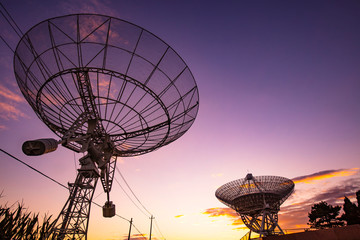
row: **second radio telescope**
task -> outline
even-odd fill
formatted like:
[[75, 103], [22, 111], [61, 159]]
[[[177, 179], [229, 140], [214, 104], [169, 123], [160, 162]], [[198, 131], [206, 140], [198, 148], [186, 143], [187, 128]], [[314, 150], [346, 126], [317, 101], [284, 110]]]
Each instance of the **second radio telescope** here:
[[280, 205], [290, 196], [294, 189], [294, 182], [291, 180], [283, 177], [275, 176], [259, 176], [255, 177], [251, 174], [247, 174], [247, 176], [243, 179], [236, 180], [225, 184], [216, 190], [215, 196], [223, 203], [236, 211], [240, 216], [245, 225], [250, 229], [249, 238], [251, 237], [251, 232], [259, 233], [260, 237], [265, 236], [279, 234], [284, 234], [278, 223], [278, 212], [280, 209]]

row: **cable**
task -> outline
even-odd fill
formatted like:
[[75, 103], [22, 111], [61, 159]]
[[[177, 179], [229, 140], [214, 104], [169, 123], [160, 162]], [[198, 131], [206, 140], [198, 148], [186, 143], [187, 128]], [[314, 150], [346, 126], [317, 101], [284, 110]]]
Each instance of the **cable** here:
[[129, 199], [139, 210], [140, 211], [147, 217], [150, 217], [138, 206], [128, 194], [118, 181], [116, 178], [114, 178], [117, 183], [123, 191], [125, 194]]
[[[129, 185], [122, 174], [118, 168], [117, 166], [116, 169], [127, 186], [133, 195], [140, 204], [145, 210], [145, 211], [151, 215], [153, 215], [153, 214], [149, 212], [146, 208], [137, 197], [130, 187]], [[125, 191], [118, 181], [115, 179], [116, 181], [124, 192], [133, 203], [145, 216], [150, 217], [142, 211], [138, 206], [130, 197]], [[164, 240], [165, 238], [161, 231], [159, 226], [158, 225], [156, 219], [155, 222], [155, 227], [163, 238]]]
[[163, 239], [165, 239], [165, 238], [160, 229], [157, 223], [156, 219], [154, 219], [155, 225], [155, 226], [159, 232]]
[[142, 237], [146, 240], [148, 239], [144, 236], [145, 235], [141, 233], [137, 227], [133, 224], [132, 225], [137, 231], [141, 236], [142, 234]]
[[[0, 1], [0, 12], [12, 29], [18, 36], [20, 39], [24, 38], [24, 41], [22, 41], [28, 49], [32, 54], [34, 58], [34, 62], [37, 64], [40, 69], [41, 73], [44, 70], [50, 72], [46, 65], [36, 52], [34, 47], [29, 37], [30, 36], [25, 36], [24, 34], [10, 14], [6, 9], [2, 3]], [[16, 55], [16, 53], [10, 46], [6, 41], [1, 35], [1, 38], [9, 49]], [[18, 59], [22, 64], [23, 65], [25, 65], [19, 56]], [[28, 72], [32, 74], [31, 70]], [[42, 68], [39, 67], [41, 66]]]
[[[118, 168], [117, 166], [116, 169], [132, 194], [143, 208], [145, 209], [145, 211], [151, 215], [152, 215], [141, 202], [137, 197], [131, 188]], [[142, 211], [139, 207], [132, 199], [127, 193], [117, 180], [115, 177], [115, 180], [127, 196], [131, 201], [145, 216], [150, 217], [147, 214]], [[160, 229], [158, 225], [156, 219], [155, 222], [155, 229], [159, 232], [163, 239], [165, 239], [165, 238]]]
[[93, 201], [94, 200], [104, 193], [103, 191], [101, 192], [97, 195], [98, 196], [93, 197]]
[[133, 191], [130, 187], [125, 179], [118, 168], [117, 166], [116, 169], [127, 186], [133, 195], [139, 203], [145, 210], [145, 211], [151, 215], [153, 215], [153, 214], [149, 212], [146, 208], [137, 197]]
[[[23, 35], [23, 33], [17, 24], [6, 9], [2, 3], [0, 1], [0, 5], [2, 9], [3, 8], [7, 16], [5, 16], [5, 15], [0, 9], [0, 12], [3, 16], [5, 19], [9, 24], [16, 34], [21, 38]], [[10, 19], [10, 20], [8, 19], [9, 17]]]
[[0, 149], [0, 151], [1, 151], [14, 159], [25, 165], [35, 171], [47, 178], [61, 186], [67, 189], [69, 188], [67, 187], [54, 179], [48, 176], [40, 171], [36, 169], [24, 162], [14, 156], [2, 149]]
[[[23, 164], [33, 170], [37, 172], [43, 176], [47, 178], [64, 188], [68, 190], [69, 188], [52, 178], [38, 170], [21, 160], [4, 150], [0, 148], [0, 151], [12, 158]], [[120, 171], [116, 168], [120, 174], [126, 184], [130, 190], [137, 200], [145, 210], [149, 213], [149, 212], [139, 200], [131, 189], [129, 185], [127, 183]], [[134, 204], [141, 212], [147, 216], [135, 203], [125, 191], [117, 180], [118, 179], [115, 179], [116, 181], [123, 190], [125, 193]], [[163, 238], [165, 239], [158, 225], [156, 219], [155, 221], [155, 225], [158, 230]], [[147, 239], [139, 230], [134, 224], [132, 224], [134, 227], [138, 232], [144, 239]], [[130, 223], [130, 220], [127, 219], [117, 214], [114, 214], [118, 217]], [[93, 201], [91, 201], [93, 204], [101, 208], [103, 207], [99, 204]]]
[[15, 52], [3, 37], [0, 35], [1, 40], [2, 40], [9, 49], [14, 53], [15, 53]]
[[[0, 1], [0, 12], [3, 17], [10, 26], [12, 29], [21, 40], [22, 32], [7, 10], [6, 9]], [[10, 50], [14, 53], [15, 53], [15, 51], [5, 39], [1, 36], [0, 37], [1, 39]], [[19, 29], [16, 29], [17, 28]]]
[[[25, 165], [35, 171], [47, 178], [56, 183], [62, 187], [68, 190], [69, 190], [69, 188], [52, 178], [43, 173], [17, 158], [4, 150], [0, 148], [0, 151], [4, 153], [14, 159]], [[129, 222], [131, 221], [117, 214], [115, 215], [119, 217], [121, 217], [120, 218]], [[97, 203], [93, 201], [92, 202], [93, 204], [101, 208], [103, 207]]]

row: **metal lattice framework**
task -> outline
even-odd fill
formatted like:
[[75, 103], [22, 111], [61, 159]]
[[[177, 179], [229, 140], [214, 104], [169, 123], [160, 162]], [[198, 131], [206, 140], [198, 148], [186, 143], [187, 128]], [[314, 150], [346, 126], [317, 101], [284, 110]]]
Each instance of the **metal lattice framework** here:
[[[80, 74], [89, 79], [88, 84], [83, 90], [91, 90], [87, 100], [91, 102], [90, 107], [95, 109], [106, 134], [110, 136], [111, 141], [115, 146], [115, 156], [133, 156], [149, 152], [168, 144], [182, 136], [190, 127], [194, 121], [197, 114], [199, 97], [197, 86], [191, 72], [185, 62], [181, 58], [170, 46], [147, 30], [126, 21], [111, 17], [91, 14], [78, 14], [49, 19], [36, 25], [25, 34], [18, 44], [14, 60], [15, 75], [22, 93], [33, 109], [44, 123], [60, 137], [66, 135], [70, 129], [75, 129], [72, 136], [84, 136], [87, 132], [87, 124], [82, 124], [79, 118], [86, 110], [83, 103], [82, 86], [77, 76]], [[80, 148], [73, 145], [73, 149]]]
[[[284, 234], [278, 224], [278, 212], [280, 209], [280, 205], [290, 196], [294, 189], [294, 182], [291, 180], [283, 177], [275, 176], [259, 176], [255, 177], [251, 174], [249, 174], [243, 179], [239, 179], [225, 184], [216, 190], [215, 196], [223, 203], [236, 211], [240, 216], [245, 225], [252, 231], [264, 236], [278, 234]], [[280, 232], [275, 232], [277, 227]]]
[[58, 143], [77, 152], [88, 152], [80, 160], [80, 166], [75, 182], [69, 186], [70, 195], [58, 218], [57, 224], [53, 230], [55, 239], [86, 239], [91, 203], [98, 178], [100, 178], [108, 199], [103, 208], [103, 217], [111, 217], [115, 215], [115, 206], [109, 198], [116, 165], [116, 157], [126, 157], [144, 154], [155, 150], [174, 141], [183, 135], [192, 125], [198, 112], [199, 100], [198, 88], [191, 72], [185, 62], [170, 46], [150, 32], [138, 26], [123, 20], [98, 14], [74, 14], [46, 20], [36, 25], [24, 34], [17, 46], [14, 58], [14, 71], [20, 89], [26, 99], [38, 116], [61, 140], [43, 139], [25, 142], [23, 146], [24, 152], [29, 155], [38, 155], [55, 150]]

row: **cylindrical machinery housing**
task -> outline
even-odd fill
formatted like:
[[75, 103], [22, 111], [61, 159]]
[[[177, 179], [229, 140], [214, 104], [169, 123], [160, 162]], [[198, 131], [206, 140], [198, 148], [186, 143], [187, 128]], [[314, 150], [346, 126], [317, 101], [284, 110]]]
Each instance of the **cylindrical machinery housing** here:
[[43, 138], [45, 139], [40, 139], [27, 141], [23, 143], [22, 148], [23, 153], [29, 156], [38, 156], [47, 153], [55, 151], [57, 149], [58, 143], [55, 139], [49, 138]]
[[115, 205], [111, 202], [113, 201], [107, 201], [103, 207], [103, 217], [110, 218], [114, 216], [115, 216]]

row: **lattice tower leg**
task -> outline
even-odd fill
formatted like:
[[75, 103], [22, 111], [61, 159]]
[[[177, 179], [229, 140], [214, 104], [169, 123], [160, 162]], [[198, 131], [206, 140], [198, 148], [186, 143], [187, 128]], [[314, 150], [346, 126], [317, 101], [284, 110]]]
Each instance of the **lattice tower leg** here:
[[[278, 224], [278, 214], [267, 210], [263, 210], [263, 211], [250, 215], [246, 215], [242, 214], [240, 215], [242, 220], [247, 227], [253, 232], [258, 233], [261, 237], [271, 235], [275, 235], [284, 234], [282, 230]], [[276, 228], [278, 228], [278, 231], [276, 231]]]
[[95, 189], [99, 176], [95, 173], [91, 171], [84, 171], [78, 170], [77, 179], [76, 177], [75, 183], [70, 185], [70, 195], [58, 217], [56, 226], [53, 230], [53, 239], [59, 239], [63, 240], [74, 239], [87, 239], [87, 234], [91, 203]]

